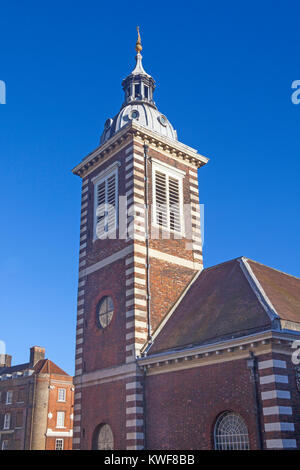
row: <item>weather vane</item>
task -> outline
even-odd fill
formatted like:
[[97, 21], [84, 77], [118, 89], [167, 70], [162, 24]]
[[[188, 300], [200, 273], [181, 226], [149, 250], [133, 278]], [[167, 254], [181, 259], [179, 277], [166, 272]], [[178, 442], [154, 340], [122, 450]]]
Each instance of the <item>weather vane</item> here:
[[139, 26], [137, 26], [138, 39], [137, 40], [136, 44], [135, 49], [137, 53], [140, 53], [142, 49], [141, 39], [139, 30]]

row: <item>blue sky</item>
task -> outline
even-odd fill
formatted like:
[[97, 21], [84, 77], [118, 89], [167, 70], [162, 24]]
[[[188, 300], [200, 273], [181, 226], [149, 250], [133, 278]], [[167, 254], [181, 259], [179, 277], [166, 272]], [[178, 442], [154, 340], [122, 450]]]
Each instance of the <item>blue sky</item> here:
[[144, 67], [156, 80], [155, 102], [177, 130], [180, 140], [211, 159], [199, 173], [200, 200], [205, 206], [204, 264], [209, 266], [243, 255], [300, 277], [299, 231], [300, 105], [291, 103], [292, 81], [300, 79], [299, 60], [299, 2], [293, 1], [211, 2], [191, 1], [186, 4], [169, 0], [131, 3], [122, 2], [76, 1], [13, 1], [2, 3], [0, 19], [0, 80], [5, 81], [7, 89], [6, 104], [0, 106], [0, 132], [2, 227], [0, 234], [1, 258], [0, 337], [5, 343], [14, 363], [27, 362], [30, 346], [36, 344], [46, 347], [46, 355], [72, 375], [74, 371], [74, 356], [80, 205], [80, 180], [70, 172], [81, 158], [97, 147], [105, 120], [118, 112], [123, 99], [121, 81], [133, 69], [137, 23], [141, 29]]

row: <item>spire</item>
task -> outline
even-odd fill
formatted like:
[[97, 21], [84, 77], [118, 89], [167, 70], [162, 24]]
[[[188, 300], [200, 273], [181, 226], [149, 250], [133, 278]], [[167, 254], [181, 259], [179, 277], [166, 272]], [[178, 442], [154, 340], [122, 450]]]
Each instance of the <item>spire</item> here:
[[139, 28], [137, 25], [137, 33], [138, 35], [135, 47], [137, 53], [135, 57], [136, 63], [135, 67], [127, 78], [123, 80], [122, 85], [125, 92], [125, 100], [122, 106], [126, 106], [128, 103], [139, 102], [143, 101], [148, 104], [155, 107], [155, 104], [153, 100], [153, 93], [155, 86], [153, 78], [148, 74], [145, 71], [142, 64], [142, 57], [141, 53], [142, 47], [141, 38]]
[[142, 47], [141, 38], [139, 30], [139, 26], [137, 26], [137, 30], [138, 36], [135, 47], [137, 54], [135, 58], [136, 60], [136, 65], [133, 71], [132, 70], [132, 74], [136, 75], [138, 74], [142, 74], [147, 76], [150, 77], [145, 71], [142, 64], [142, 55], [139, 53], [142, 51]]

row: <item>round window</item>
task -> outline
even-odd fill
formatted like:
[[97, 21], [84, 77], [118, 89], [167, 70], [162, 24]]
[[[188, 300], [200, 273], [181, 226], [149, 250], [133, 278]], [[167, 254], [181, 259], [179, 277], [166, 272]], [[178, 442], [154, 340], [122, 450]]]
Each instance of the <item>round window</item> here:
[[100, 301], [97, 307], [97, 318], [98, 326], [101, 328], [106, 328], [110, 323], [112, 319], [114, 311], [114, 307], [112, 298], [108, 296], [104, 296]]

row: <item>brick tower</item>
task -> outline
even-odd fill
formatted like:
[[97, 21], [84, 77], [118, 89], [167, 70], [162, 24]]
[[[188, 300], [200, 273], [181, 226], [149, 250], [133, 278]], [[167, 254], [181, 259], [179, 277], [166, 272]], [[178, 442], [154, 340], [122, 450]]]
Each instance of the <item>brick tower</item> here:
[[153, 100], [154, 80], [142, 67], [141, 43], [139, 34], [136, 46], [136, 67], [122, 83], [126, 98], [119, 112], [113, 119], [107, 119], [99, 146], [74, 168], [73, 173], [81, 177], [82, 185], [77, 324], [74, 423], [73, 449], [141, 449], [145, 447], [144, 425], [143, 375], [135, 361], [142, 347], [176, 303], [190, 282], [202, 270], [202, 254], [197, 169], [209, 161], [195, 150], [179, 142], [176, 132], [166, 117], [159, 112]]

